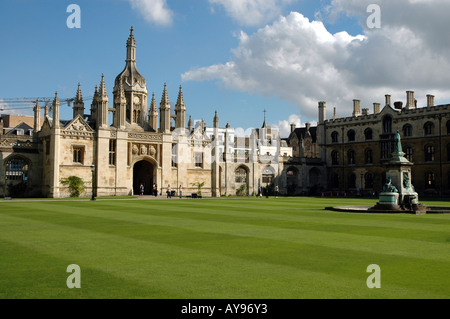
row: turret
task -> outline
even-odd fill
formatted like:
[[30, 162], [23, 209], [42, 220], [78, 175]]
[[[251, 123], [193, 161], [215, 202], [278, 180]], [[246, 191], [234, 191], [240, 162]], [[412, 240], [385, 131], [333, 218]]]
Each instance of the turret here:
[[73, 117], [74, 119], [77, 115], [81, 115], [83, 118], [84, 116], [85, 108], [82, 96], [81, 89], [81, 85], [82, 84], [78, 83], [78, 87], [76, 96], [74, 100], [73, 111]]
[[56, 91], [55, 96], [55, 97], [53, 101], [53, 128], [60, 128], [60, 102], [58, 98], [58, 94]]
[[156, 133], [158, 130], [158, 111], [155, 98], [155, 93], [153, 93], [152, 98], [150, 109], [149, 118], [149, 124], [153, 129]]
[[37, 99], [36, 104], [33, 110], [34, 110], [34, 134], [38, 133], [39, 132], [41, 128], [41, 124], [40, 119], [41, 121], [40, 114], [41, 109], [38, 101]]
[[97, 128], [102, 127], [107, 127], [108, 125], [108, 104], [109, 100], [107, 95], [105, 82], [104, 79], [104, 74], [102, 74], [102, 77], [99, 91], [97, 97]]
[[167, 86], [168, 85], [164, 84], [164, 89], [160, 105], [160, 131], [163, 133], [170, 133], [171, 124], [170, 122], [171, 118], [170, 113], [170, 102], [168, 96], [167, 90]]
[[115, 127], [121, 129], [125, 128], [126, 118], [126, 98], [124, 88], [121, 82], [119, 84], [118, 94], [115, 94], [114, 105], [115, 103], [115, 118], [114, 123]]
[[186, 121], [185, 122], [186, 112], [186, 105], [185, 105], [182, 91], [182, 87], [180, 85], [179, 92], [179, 93], [175, 109], [176, 120], [175, 127], [176, 128], [184, 129]]
[[215, 111], [215, 115], [213, 121], [213, 127], [215, 128], [219, 128], [219, 119], [217, 113], [217, 111]]

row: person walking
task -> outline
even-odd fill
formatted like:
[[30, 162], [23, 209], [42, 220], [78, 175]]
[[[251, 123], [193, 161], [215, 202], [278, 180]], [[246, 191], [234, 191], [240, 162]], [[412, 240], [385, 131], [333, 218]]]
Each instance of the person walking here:
[[143, 184], [140, 184], [140, 196], [143, 196], [144, 194], [144, 188]]
[[262, 197], [262, 190], [260, 185], [258, 188], [258, 196], [261, 197]]
[[279, 188], [277, 184], [275, 187], [275, 194], [276, 198], [278, 198], [279, 192]]
[[180, 185], [179, 188], [179, 196], [181, 200], [182, 197], [182, 185]]
[[171, 198], [171, 192], [172, 190], [170, 184], [168, 185], [167, 194], [167, 198]]

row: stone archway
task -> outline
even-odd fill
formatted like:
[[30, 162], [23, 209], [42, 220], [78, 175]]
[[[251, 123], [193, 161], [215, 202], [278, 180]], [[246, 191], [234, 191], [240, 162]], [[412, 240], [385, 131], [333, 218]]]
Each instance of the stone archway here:
[[151, 195], [152, 193], [153, 186], [155, 174], [155, 170], [153, 164], [145, 160], [142, 160], [135, 163], [133, 169], [133, 191], [134, 195], [140, 195], [140, 185], [142, 184], [144, 187], [144, 195]]

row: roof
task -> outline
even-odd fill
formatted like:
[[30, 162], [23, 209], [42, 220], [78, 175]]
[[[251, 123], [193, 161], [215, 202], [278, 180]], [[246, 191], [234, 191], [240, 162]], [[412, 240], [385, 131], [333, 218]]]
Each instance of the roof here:
[[[291, 133], [290, 137], [291, 139], [292, 134], [295, 134], [299, 140], [305, 139], [305, 138], [307, 134], [307, 128], [305, 127], [301, 127], [303, 128], [296, 128], [293, 133]], [[311, 133], [312, 142], [315, 143], [316, 143], [317, 139], [317, 127], [310, 127], [309, 130], [310, 135]]]

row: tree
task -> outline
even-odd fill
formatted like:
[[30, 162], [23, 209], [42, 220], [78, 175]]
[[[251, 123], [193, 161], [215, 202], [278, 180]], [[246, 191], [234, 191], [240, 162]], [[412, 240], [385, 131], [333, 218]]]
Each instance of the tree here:
[[85, 190], [85, 185], [84, 181], [80, 178], [75, 176], [70, 176], [70, 177], [62, 179], [61, 182], [63, 185], [68, 186], [70, 194], [70, 197], [79, 197]]
[[202, 188], [205, 184], [205, 182], [199, 183], [201, 182], [197, 182], [195, 183], [191, 183], [192, 186], [196, 186], [198, 187], [198, 191], [197, 195], [200, 196], [202, 196], [201, 188], [202, 190]]

